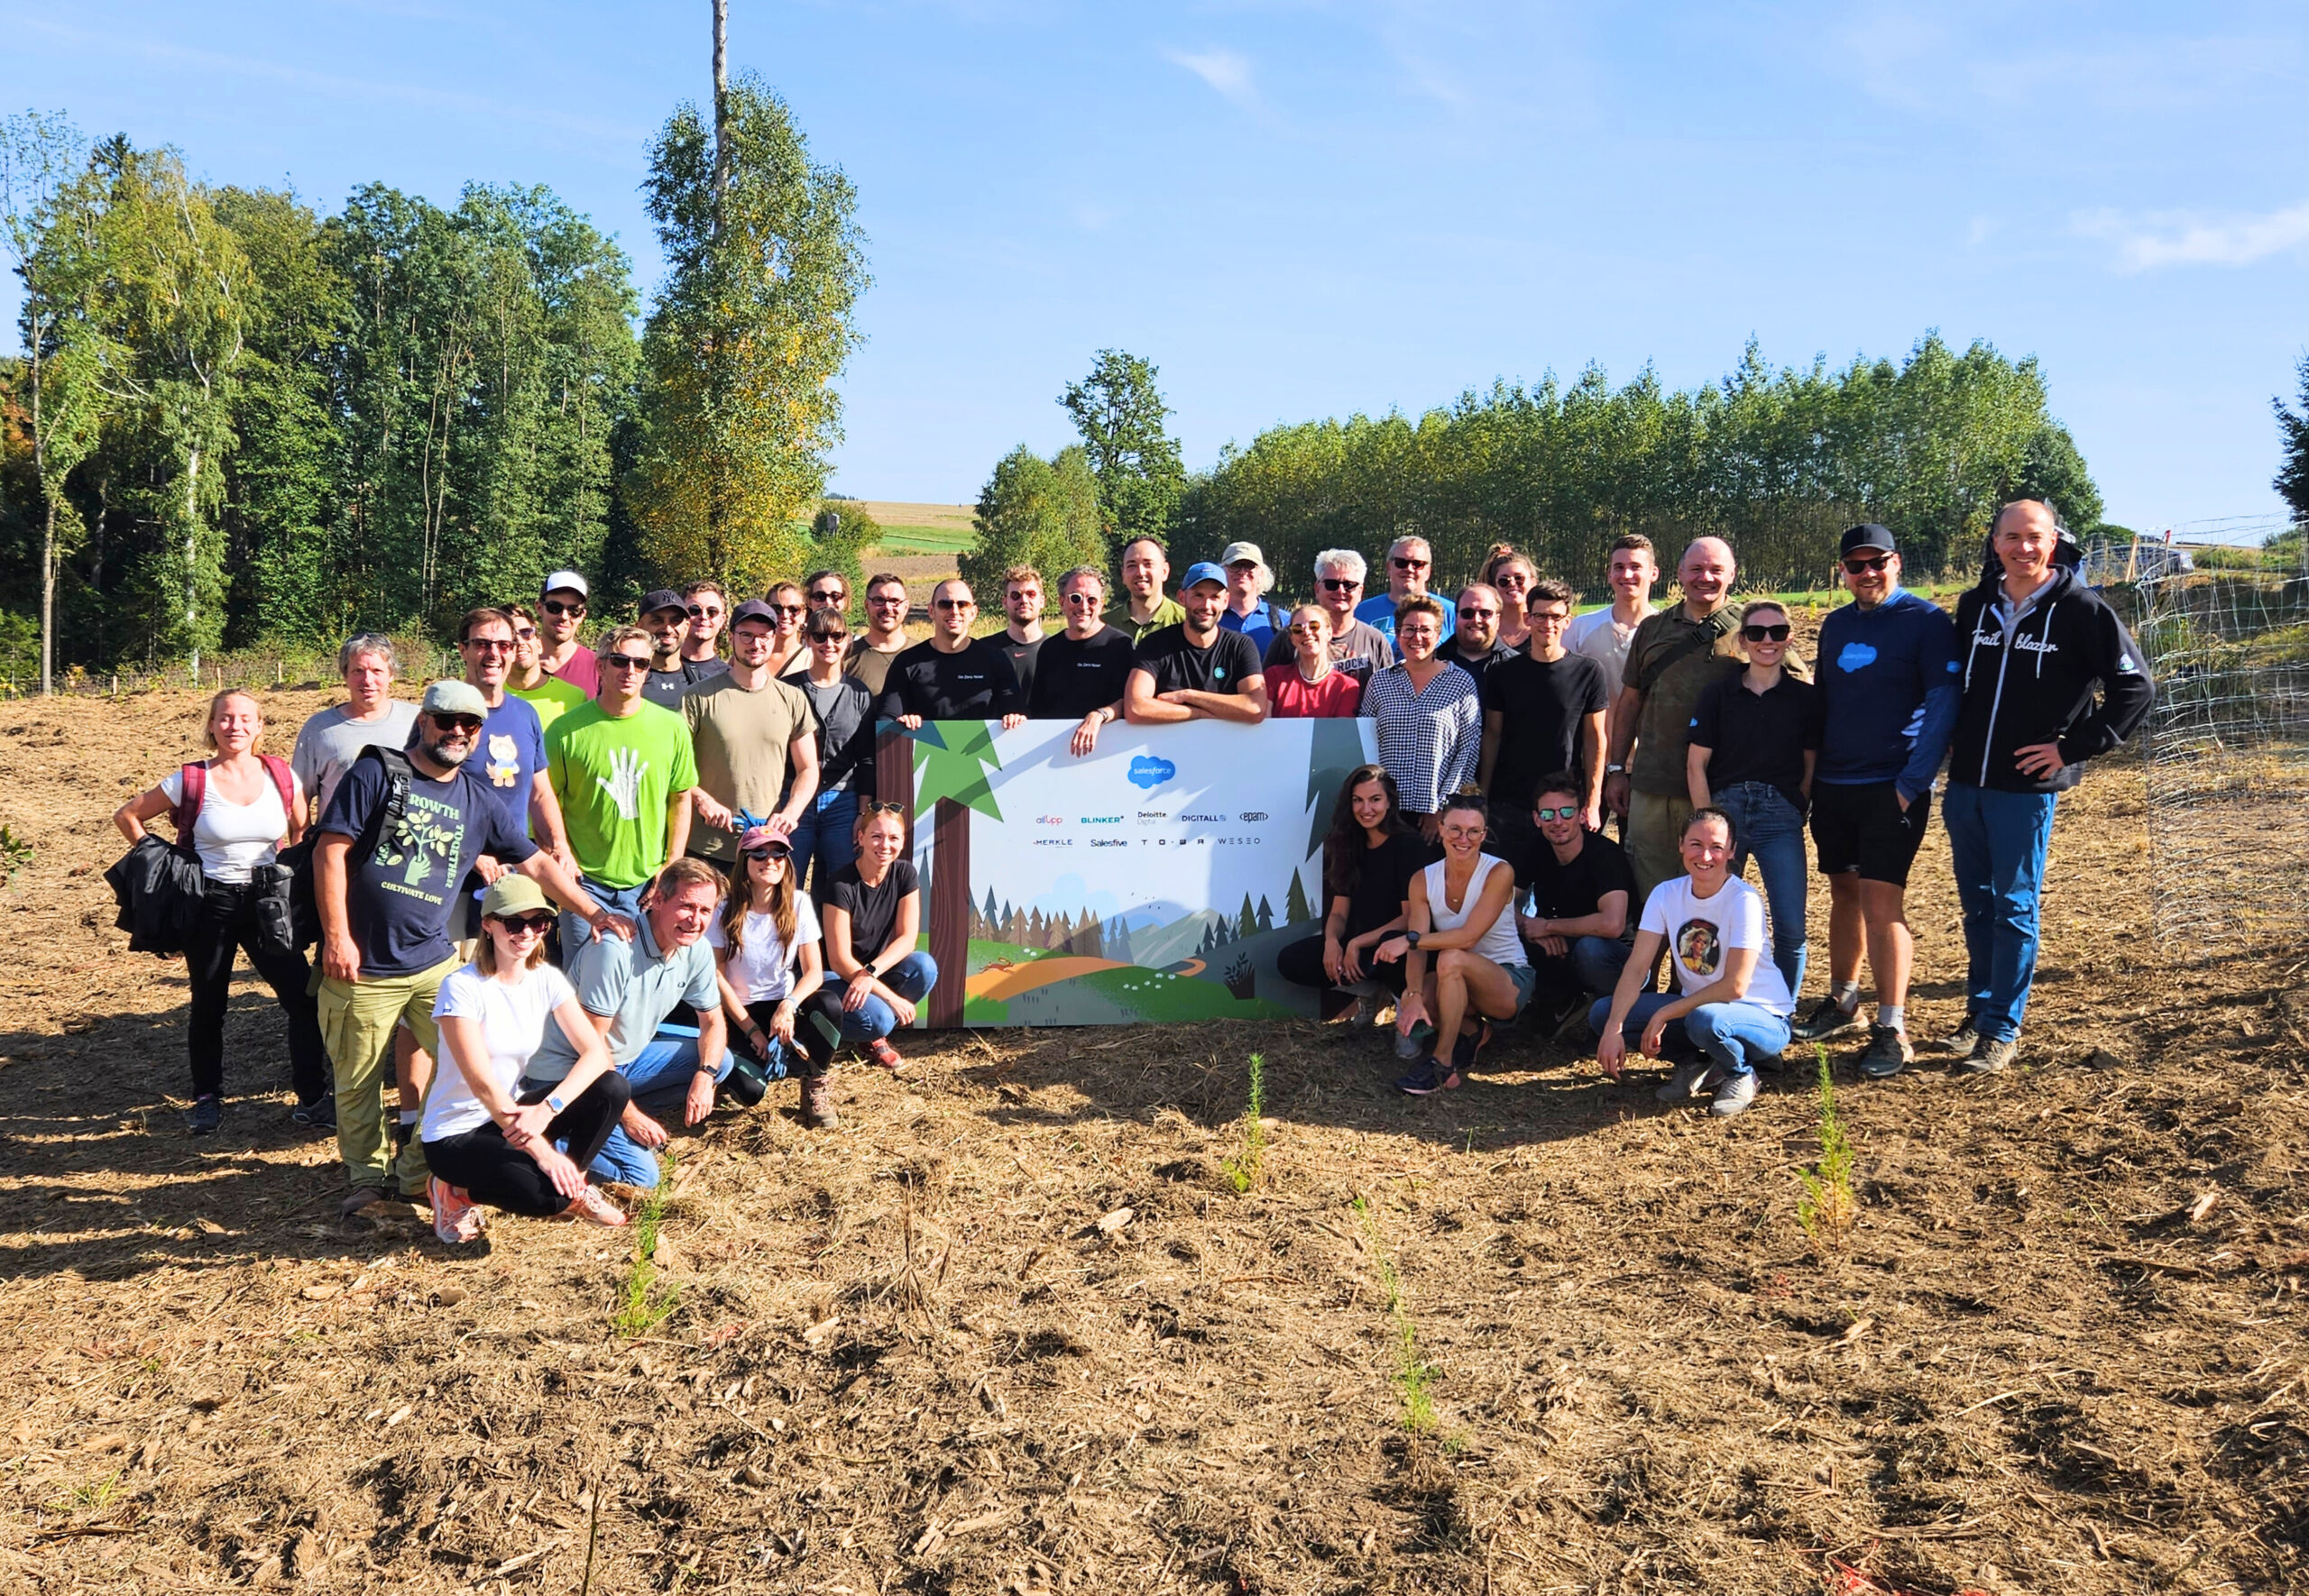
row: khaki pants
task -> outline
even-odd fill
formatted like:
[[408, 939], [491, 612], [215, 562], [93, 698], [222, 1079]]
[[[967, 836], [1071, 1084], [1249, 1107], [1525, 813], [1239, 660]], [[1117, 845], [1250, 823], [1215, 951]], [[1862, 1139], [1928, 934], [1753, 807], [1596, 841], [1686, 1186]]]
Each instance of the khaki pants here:
[[1629, 812], [1624, 830], [1624, 844], [1636, 885], [1636, 901], [1631, 907], [1632, 922], [1638, 917], [1654, 887], [1685, 874], [1680, 854], [1681, 825], [1693, 811], [1688, 795], [1658, 795], [1640, 790], [1631, 791]]
[[431, 1013], [442, 981], [459, 966], [453, 958], [417, 975], [345, 981], [324, 978], [318, 992], [319, 1023], [335, 1073], [340, 1152], [347, 1169], [349, 1185], [412, 1195], [423, 1192], [427, 1173], [421, 1142], [413, 1130], [397, 1161], [392, 1156], [391, 1131], [398, 1112], [393, 1050], [395, 1027], [406, 1023], [420, 1046], [437, 1056], [439, 1032]]

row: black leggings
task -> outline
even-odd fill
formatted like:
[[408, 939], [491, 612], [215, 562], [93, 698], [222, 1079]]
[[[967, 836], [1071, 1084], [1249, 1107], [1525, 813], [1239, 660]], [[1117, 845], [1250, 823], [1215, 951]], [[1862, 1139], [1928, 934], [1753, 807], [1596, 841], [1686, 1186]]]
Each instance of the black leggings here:
[[[1329, 983], [1323, 968], [1324, 936], [1320, 933], [1284, 946], [1276, 953], [1276, 972], [1286, 981], [1319, 989], [1323, 1019], [1349, 1007], [1354, 1000]], [[1389, 964], [1375, 963], [1366, 955], [1366, 977], [1376, 981], [1400, 997], [1404, 988], [1404, 961]], [[1347, 940], [1363, 932], [1351, 931]]]
[[208, 882], [201, 911], [186, 931], [186, 953], [189, 995], [189, 1059], [194, 1096], [221, 1095], [223, 1083], [224, 1029], [236, 952], [245, 949], [252, 965], [271, 988], [288, 1019], [291, 1083], [299, 1104], [312, 1104], [329, 1095], [327, 1060], [317, 1021], [317, 1000], [308, 990], [311, 971], [301, 951], [269, 949], [261, 944], [253, 909], [254, 891], [249, 884]]
[[[437, 1178], [464, 1189], [474, 1201], [513, 1214], [547, 1218], [562, 1213], [571, 1203], [529, 1153], [509, 1144], [501, 1127], [492, 1121], [474, 1130], [423, 1142], [428, 1168]], [[605, 1072], [548, 1124], [547, 1141], [566, 1143], [568, 1156], [582, 1172], [600, 1152], [630, 1100], [630, 1087], [623, 1075], [612, 1070]]]
[[[794, 1046], [780, 1043], [771, 1029], [778, 1002], [768, 1000], [749, 1004], [747, 1012], [767, 1039], [774, 1059], [765, 1061], [784, 1064], [790, 1074], [805, 1080], [826, 1073], [840, 1041], [842, 985], [823, 986], [796, 1007]], [[750, 1057], [757, 1057], [746, 1035], [732, 1027], [729, 1045]], [[830, 1023], [834, 1041], [830, 1044], [811, 1022], [814, 1015], [823, 1016]]]

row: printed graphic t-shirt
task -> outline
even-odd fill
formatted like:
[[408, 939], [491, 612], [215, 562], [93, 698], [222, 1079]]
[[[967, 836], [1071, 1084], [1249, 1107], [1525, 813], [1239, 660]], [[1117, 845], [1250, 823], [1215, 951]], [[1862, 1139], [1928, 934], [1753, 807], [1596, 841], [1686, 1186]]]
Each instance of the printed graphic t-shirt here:
[[362, 976], [381, 978], [420, 973], [450, 959], [454, 951], [446, 930], [453, 900], [483, 853], [516, 866], [538, 851], [523, 832], [511, 824], [488, 783], [469, 762], [439, 782], [414, 770], [400, 824], [380, 834], [373, 856], [359, 858], [359, 839], [390, 789], [390, 777], [379, 761], [361, 760], [345, 774], [320, 822], [320, 830], [353, 838], [355, 848], [347, 859], [347, 911], [350, 931], [362, 957]]
[[585, 876], [612, 888], [630, 888], [647, 881], [667, 862], [667, 806], [672, 795], [697, 785], [696, 769], [688, 727], [680, 716], [643, 701], [627, 718], [612, 718], [593, 702], [557, 720], [546, 740], [547, 775], [563, 811], [570, 847]]
[[510, 827], [526, 833], [529, 829], [528, 812], [536, 773], [545, 766], [544, 729], [535, 707], [510, 693], [485, 718], [480, 748], [473, 757], [505, 811]]
[[1660, 934], [1668, 945], [1679, 995], [1687, 995], [1713, 983], [1721, 975], [1725, 949], [1754, 949], [1758, 953], [1743, 1000], [1784, 1018], [1793, 1014], [1794, 1003], [1770, 951], [1762, 896], [1743, 881], [1729, 878], [1715, 894], [1703, 900], [1694, 894], [1690, 876], [1681, 875], [1656, 887], [1646, 903], [1638, 929]]

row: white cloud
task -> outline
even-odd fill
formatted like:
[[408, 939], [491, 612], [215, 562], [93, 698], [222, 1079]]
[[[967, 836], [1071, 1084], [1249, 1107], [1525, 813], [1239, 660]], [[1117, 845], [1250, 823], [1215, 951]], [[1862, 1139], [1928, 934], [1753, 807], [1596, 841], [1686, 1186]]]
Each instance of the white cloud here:
[[2216, 217], [2195, 212], [2166, 211], [2131, 216], [2110, 208], [2079, 213], [2071, 221], [2075, 233], [2115, 245], [2118, 270], [2131, 272], [2177, 265], [2246, 266], [2278, 254], [2309, 248], [2309, 201], [2259, 215]]
[[1221, 96], [1246, 107], [1255, 103], [1256, 94], [1252, 81], [1252, 68], [1249, 60], [1238, 53], [1220, 47], [1201, 52], [1165, 51], [1166, 60], [1193, 73]]

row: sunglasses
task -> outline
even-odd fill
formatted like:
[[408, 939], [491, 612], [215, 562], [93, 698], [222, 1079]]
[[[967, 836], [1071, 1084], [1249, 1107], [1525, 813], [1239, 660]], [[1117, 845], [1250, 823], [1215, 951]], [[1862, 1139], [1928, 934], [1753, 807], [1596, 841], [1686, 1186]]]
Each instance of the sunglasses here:
[[810, 601], [820, 604], [841, 604], [846, 601], [846, 594], [842, 589], [812, 591], [807, 596]]
[[895, 801], [864, 800], [860, 806], [861, 813], [871, 815], [891, 814], [904, 815], [906, 806]]
[[791, 849], [781, 844], [742, 850], [744, 858], [750, 861], [769, 860], [786, 863], [791, 859]]
[[1359, 579], [1323, 578], [1320, 584], [1326, 590], [1334, 592], [1351, 591], [1363, 585]]
[[534, 640], [538, 635], [535, 627], [522, 627], [516, 629], [516, 637], [518, 641], [526, 641]]
[[1888, 554], [1873, 557], [1845, 558], [1841, 563], [1847, 573], [1857, 574], [1877, 572], [1886, 569], [1892, 555]]
[[1790, 636], [1791, 628], [1788, 623], [1774, 625], [1752, 624], [1742, 627], [1742, 636], [1744, 640], [1752, 643], [1770, 641], [1785, 642]]
[[1291, 633], [1296, 635], [1312, 635], [1329, 630], [1326, 623], [1302, 622], [1293, 622], [1288, 628]]
[[428, 712], [428, 718], [443, 730], [460, 729], [469, 734], [477, 734], [484, 724], [483, 718], [465, 714], [443, 714]]
[[1103, 601], [1101, 595], [1092, 592], [1077, 592], [1064, 596], [1062, 601], [1068, 605], [1092, 608], [1098, 608]]
[[1394, 569], [1403, 570], [1419, 570], [1430, 568], [1431, 562], [1428, 560], [1419, 560], [1399, 556], [1392, 556], [1390, 563]]
[[572, 604], [552, 600], [544, 600], [539, 607], [547, 613], [557, 617], [573, 616], [583, 619], [587, 613], [587, 606], [582, 602]]
[[939, 599], [934, 601], [934, 608], [943, 610], [973, 610], [977, 607], [974, 600]]
[[832, 646], [837, 647], [846, 645], [849, 636], [844, 632], [811, 633], [807, 640], [812, 647]]
[[1580, 811], [1575, 806], [1562, 806], [1553, 808], [1541, 807], [1535, 808], [1532, 812], [1536, 821], [1542, 823], [1557, 821], [1578, 821], [1580, 817]]
[[542, 935], [555, 923], [557, 916], [550, 913], [540, 913], [525, 915], [496, 917], [500, 924], [505, 927], [509, 933], [519, 935]]
[[648, 656], [638, 656], [623, 654], [612, 654], [603, 657], [602, 664], [605, 666], [639, 671], [649, 669], [653, 661]]
[[1502, 587], [1527, 587], [1533, 579], [1520, 573], [1504, 572], [1492, 578], [1492, 585]]
[[769, 607], [777, 614], [790, 616], [799, 616], [805, 613], [806, 606], [803, 604], [776, 604]]
[[1497, 610], [1476, 608], [1467, 608], [1462, 607], [1457, 612], [1460, 619], [1474, 619], [1495, 618], [1499, 613]]
[[687, 608], [687, 614], [694, 619], [705, 619], [719, 618], [723, 612], [722, 609], [697, 605], [692, 605]]
[[511, 639], [479, 638], [466, 638], [464, 643], [464, 647], [485, 652], [509, 652], [515, 647]]
[[904, 592], [893, 594], [869, 595], [866, 601], [869, 606], [878, 607], [904, 606], [907, 601], [907, 597]]

